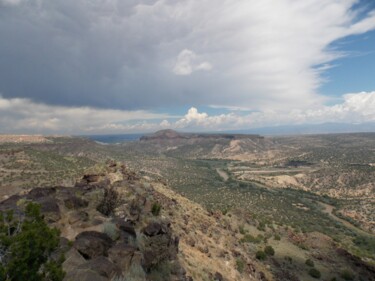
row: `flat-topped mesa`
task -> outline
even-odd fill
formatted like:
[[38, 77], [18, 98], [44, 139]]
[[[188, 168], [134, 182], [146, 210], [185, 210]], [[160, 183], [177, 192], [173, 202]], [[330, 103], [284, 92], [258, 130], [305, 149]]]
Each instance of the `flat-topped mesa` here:
[[227, 139], [231, 140], [240, 139], [263, 139], [264, 137], [254, 134], [233, 134], [221, 133], [223, 134], [215, 133], [182, 133], [169, 129], [165, 130], [161, 130], [149, 135], [141, 136], [140, 141], [164, 140], [180, 140], [187, 139], [185, 140], [192, 139]]

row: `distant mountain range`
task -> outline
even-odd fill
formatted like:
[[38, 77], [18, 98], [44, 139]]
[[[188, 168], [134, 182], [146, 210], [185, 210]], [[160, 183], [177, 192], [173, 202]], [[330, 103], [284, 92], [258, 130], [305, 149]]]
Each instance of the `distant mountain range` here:
[[321, 124], [310, 124], [294, 125], [290, 125], [270, 127], [266, 127], [244, 130], [226, 131], [229, 133], [248, 134], [271, 135], [289, 135], [312, 134], [318, 134], [341, 133], [350, 133], [375, 132], [375, 123], [363, 123], [359, 124], [339, 123], [323, 123]]

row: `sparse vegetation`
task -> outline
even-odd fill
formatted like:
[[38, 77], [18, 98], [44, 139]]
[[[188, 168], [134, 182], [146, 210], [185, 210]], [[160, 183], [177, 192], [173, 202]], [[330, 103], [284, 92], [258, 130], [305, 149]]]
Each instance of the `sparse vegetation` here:
[[[369, 188], [374, 180], [375, 167], [367, 165], [375, 162], [371, 148], [375, 135], [350, 135], [328, 136], [288, 137], [268, 139], [277, 142], [277, 146], [263, 149], [261, 142], [257, 147], [257, 153], [252, 153], [248, 147], [244, 148], [253, 158], [239, 161], [231, 159], [231, 155], [212, 154], [212, 142], [195, 145], [183, 145], [167, 150], [161, 145], [155, 146], [138, 143], [102, 146], [75, 139], [60, 139], [59, 144], [7, 145], [0, 145], [0, 163], [3, 174], [0, 180], [2, 187], [21, 187], [17, 192], [25, 188], [60, 184], [63, 179], [67, 185], [74, 184], [74, 176], [95, 163], [101, 162], [108, 157], [120, 161], [125, 159], [128, 166], [137, 171], [142, 170], [142, 175], [168, 185], [186, 197], [199, 203], [210, 210], [215, 210], [214, 215], [224, 228], [234, 230], [239, 248], [243, 250], [240, 256], [247, 255], [246, 259], [257, 258], [257, 250], [261, 248], [260, 260], [267, 258], [266, 244], [270, 243], [278, 251], [273, 259], [278, 266], [270, 265], [273, 271], [289, 280], [293, 280], [292, 276], [298, 276], [296, 269], [304, 270], [311, 275], [310, 270], [315, 268], [312, 258], [305, 261], [305, 266], [300, 256], [308, 256], [318, 260], [320, 265], [326, 266], [325, 253], [329, 256], [336, 250], [335, 246], [325, 244], [325, 239], [321, 234], [329, 236], [351, 255], [357, 256], [371, 262], [375, 260], [375, 246], [373, 235], [365, 233], [361, 228], [372, 231], [368, 223], [374, 211], [371, 199], [358, 193], [362, 185]], [[346, 280], [335, 268], [352, 268], [352, 260], [344, 254], [329, 264], [333, 272], [327, 274], [328, 281], [334, 275]], [[116, 207], [115, 200], [106, 200], [107, 194], [100, 200], [98, 191], [93, 197], [102, 213], [111, 217]], [[151, 199], [151, 214], [156, 217], [163, 211], [163, 217], [168, 215], [169, 209], [165, 206], [162, 211], [157, 199]], [[220, 153], [229, 145], [227, 141], [222, 140], [214, 142]], [[216, 234], [202, 223], [202, 233], [214, 239]], [[315, 247], [322, 252], [322, 260], [313, 254]], [[229, 179], [224, 179], [218, 174], [217, 169], [226, 173]], [[110, 236], [112, 230], [102, 230], [115, 240], [116, 232]], [[193, 280], [210, 280], [197, 274]], [[143, 211], [131, 202], [129, 206], [139, 212]], [[311, 242], [313, 238], [323, 243], [316, 246]], [[293, 184], [282, 185], [290, 179], [296, 180]], [[337, 183], [339, 188], [331, 190]], [[197, 240], [193, 244], [201, 246]], [[310, 188], [313, 181], [314, 189]], [[138, 239], [131, 237], [131, 241]], [[326, 272], [322, 270], [324, 277]]]

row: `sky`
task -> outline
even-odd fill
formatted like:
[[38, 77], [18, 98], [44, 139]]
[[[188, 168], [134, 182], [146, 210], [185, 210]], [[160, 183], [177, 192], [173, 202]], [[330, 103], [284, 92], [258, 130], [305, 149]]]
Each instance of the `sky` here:
[[237, 130], [286, 125], [315, 124], [330, 122], [359, 124], [375, 121], [375, 0], [367, 0], [183, 0], [0, 0], [0, 133], [55, 134], [109, 134], [147, 132], [169, 128], [187, 131]]

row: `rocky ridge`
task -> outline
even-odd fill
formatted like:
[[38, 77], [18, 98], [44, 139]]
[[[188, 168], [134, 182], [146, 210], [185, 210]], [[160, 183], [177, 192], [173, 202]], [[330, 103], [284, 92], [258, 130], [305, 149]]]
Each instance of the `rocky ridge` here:
[[[61, 233], [60, 249], [53, 255], [59, 257], [62, 252], [66, 256], [62, 267], [66, 273], [64, 281], [83, 280], [97, 281], [116, 280], [169, 280], [173, 281], [202, 280], [267, 280], [265, 274], [257, 269], [258, 265], [250, 259], [246, 260], [245, 274], [240, 274], [236, 267], [236, 259], [243, 254], [236, 237], [232, 236], [230, 222], [219, 213], [209, 213], [200, 206], [175, 193], [162, 183], [140, 178], [137, 174], [128, 170], [124, 165], [113, 162], [84, 175], [73, 187], [57, 187], [34, 188], [8, 198], [0, 203], [0, 210], [4, 211], [12, 209], [19, 212], [27, 201], [39, 203], [45, 219], [50, 225], [59, 229]], [[105, 201], [110, 212], [100, 207]], [[116, 194], [112, 202], [109, 194]]]

